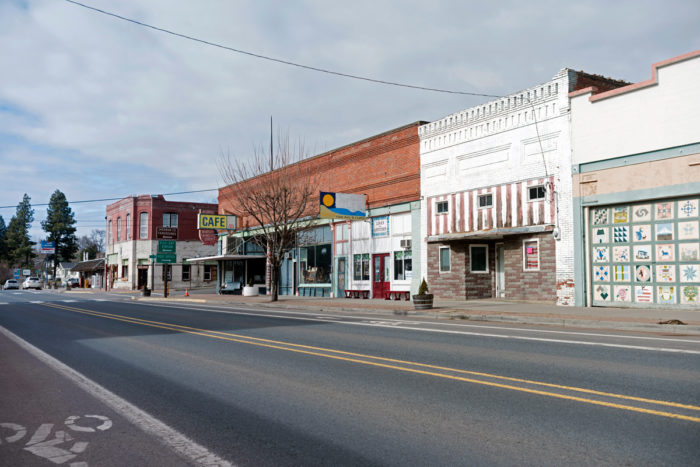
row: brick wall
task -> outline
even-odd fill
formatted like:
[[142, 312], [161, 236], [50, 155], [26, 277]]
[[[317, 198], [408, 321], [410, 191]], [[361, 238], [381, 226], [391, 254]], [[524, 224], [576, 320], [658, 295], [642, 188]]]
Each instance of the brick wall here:
[[[367, 195], [368, 208], [374, 208], [418, 200], [420, 196], [420, 164], [418, 127], [425, 122], [416, 122], [308, 159], [298, 163], [304, 165], [313, 165], [318, 177], [318, 191], [325, 191]], [[266, 177], [274, 177], [274, 171], [272, 175], [266, 174], [240, 183], [222, 188], [219, 192], [219, 204], [221, 213], [236, 213], [235, 206], [231, 206], [231, 200], [236, 198], [227, 194], [232, 190], [242, 190], [257, 183], [264, 183]], [[242, 228], [256, 225], [252, 220], [243, 218], [239, 224]], [[318, 215], [318, 202], [312, 202], [309, 215]]]
[[[427, 254], [429, 267], [427, 277], [430, 290], [438, 299], [470, 299], [491, 298], [496, 296], [496, 242], [471, 242], [429, 243]], [[556, 242], [550, 232], [540, 234], [521, 236], [511, 236], [497, 243], [504, 243], [505, 276], [505, 299], [543, 301], [555, 303], [557, 298]], [[469, 244], [488, 245], [488, 273], [472, 273], [470, 271]], [[523, 240], [539, 239], [540, 267], [538, 271], [525, 271], [523, 265]], [[439, 249], [446, 246], [450, 248], [451, 262], [451, 271], [439, 273]]]

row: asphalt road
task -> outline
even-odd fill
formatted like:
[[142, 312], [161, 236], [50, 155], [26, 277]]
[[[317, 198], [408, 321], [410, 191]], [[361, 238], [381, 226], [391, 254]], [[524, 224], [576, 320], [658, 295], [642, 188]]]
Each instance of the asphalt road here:
[[[374, 316], [346, 315], [137, 302], [104, 295], [69, 298], [49, 291], [0, 293], [0, 326], [145, 413], [171, 429], [170, 434], [148, 428], [139, 417], [119, 412], [126, 402], [101, 407], [89, 389], [72, 390], [68, 381], [29, 357], [11, 341], [0, 340], [0, 370], [11, 369], [13, 377], [0, 379], [4, 402], [0, 402], [0, 455], [22, 455], [23, 465], [54, 465], [25, 447], [35, 429], [52, 419], [52, 437], [62, 422], [63, 432], [91, 436], [89, 446], [69, 461], [100, 465], [126, 465], [127, 455], [139, 456], [139, 465], [183, 465], [223, 459], [239, 465], [621, 465], [698, 465], [700, 454], [700, 338], [666, 337], [626, 333], [567, 332], [541, 328], [465, 324]], [[28, 427], [23, 440], [8, 443], [7, 438], [18, 434], [2, 422]], [[40, 400], [44, 393], [65, 399], [71, 410], [60, 412], [58, 402]], [[100, 433], [102, 419], [85, 417], [99, 412], [113, 424]], [[32, 394], [31, 410], [20, 411], [18, 401]], [[75, 432], [65, 420], [94, 429], [90, 432]], [[187, 441], [168, 442], [174, 432]], [[187, 442], [213, 455], [207, 459]]]

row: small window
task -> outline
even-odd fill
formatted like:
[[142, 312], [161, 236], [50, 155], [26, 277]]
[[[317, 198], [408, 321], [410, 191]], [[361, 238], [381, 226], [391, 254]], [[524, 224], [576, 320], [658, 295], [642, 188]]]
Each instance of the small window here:
[[436, 210], [437, 214], [444, 214], [448, 213], [449, 209], [449, 202], [447, 201], [440, 201], [436, 203]]
[[358, 281], [362, 280], [366, 281], [369, 280], [369, 276], [370, 272], [369, 267], [369, 254], [356, 254], [353, 258], [353, 278]]
[[182, 267], [182, 281], [190, 281], [190, 275], [191, 265], [187, 264], [183, 264]]
[[400, 251], [394, 252], [394, 280], [407, 280], [412, 278], [412, 253], [411, 249], [406, 251]]
[[529, 201], [536, 200], [545, 199], [545, 192], [546, 194], [545, 188], [543, 185], [535, 186], [528, 188], [528, 199]]
[[470, 271], [473, 273], [488, 273], [488, 250], [486, 245], [470, 245]]
[[123, 266], [122, 264], [122, 273], [121, 277], [124, 279], [128, 279], [128, 265], [124, 264]]
[[163, 216], [163, 227], [172, 227], [177, 228], [178, 226], [178, 214], [176, 213], [164, 213]]
[[107, 242], [108, 244], [112, 244], [113, 236], [112, 228], [113, 226], [112, 220], [109, 220], [108, 223], [107, 238]]
[[117, 232], [116, 237], [117, 241], [120, 241], [121, 239], [121, 218], [118, 218], [117, 221]]
[[440, 247], [439, 254], [439, 264], [440, 272], [448, 272], [451, 270], [450, 261], [450, 247]]
[[204, 265], [204, 278], [203, 276], [204, 281], [209, 281], [214, 280], [211, 278], [216, 276], [217, 270], [215, 265]]
[[523, 244], [524, 271], [536, 271], [540, 269], [539, 260], [539, 246], [537, 240], [527, 240]]
[[481, 208], [488, 208], [493, 206], [493, 199], [492, 194], [485, 194], [483, 195], [479, 195], [478, 198], [478, 207]]
[[131, 238], [131, 232], [130, 215], [128, 212], [126, 215], [126, 227], [125, 238], [126, 240], [130, 240]]

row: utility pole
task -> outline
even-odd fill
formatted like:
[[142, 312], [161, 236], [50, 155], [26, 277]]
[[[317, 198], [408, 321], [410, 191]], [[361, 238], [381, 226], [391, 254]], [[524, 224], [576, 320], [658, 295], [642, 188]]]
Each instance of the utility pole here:
[[270, 170], [272, 173], [273, 169], [273, 128], [272, 115], [270, 118]]

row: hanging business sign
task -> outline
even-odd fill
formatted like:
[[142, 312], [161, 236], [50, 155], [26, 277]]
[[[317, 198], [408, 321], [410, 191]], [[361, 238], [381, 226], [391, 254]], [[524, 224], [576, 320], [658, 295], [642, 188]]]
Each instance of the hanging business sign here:
[[198, 229], [206, 229], [229, 230], [237, 230], [237, 217], [233, 215], [205, 214], [198, 214]]
[[364, 220], [367, 218], [366, 205], [366, 195], [360, 195], [329, 192], [320, 192], [320, 218], [334, 219]]
[[389, 219], [388, 215], [383, 217], [378, 217], [372, 218], [372, 237], [384, 237], [389, 235]]
[[165, 240], [177, 240], [178, 231], [177, 227], [167, 227], [161, 226], [156, 228], [156, 238], [160, 240], [160, 239]]

